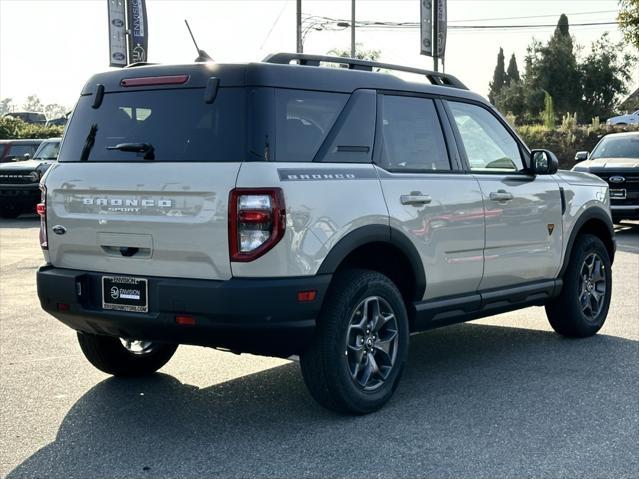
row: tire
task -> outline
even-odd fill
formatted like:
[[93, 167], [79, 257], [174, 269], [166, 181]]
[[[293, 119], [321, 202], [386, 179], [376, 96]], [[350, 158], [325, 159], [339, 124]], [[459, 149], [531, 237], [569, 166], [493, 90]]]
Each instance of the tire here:
[[[340, 271], [335, 277], [326, 297], [318, 321], [316, 332], [310, 347], [299, 357], [304, 380], [313, 398], [324, 407], [341, 413], [364, 414], [378, 410], [390, 399], [400, 381], [408, 353], [409, 329], [406, 307], [399, 291], [391, 280], [378, 272], [358, 269]], [[373, 318], [378, 318], [374, 325]]]
[[0, 217], [6, 219], [14, 219], [18, 217], [22, 213], [21, 209], [15, 206], [11, 205], [7, 206], [5, 206], [1, 208], [0, 209]]
[[553, 329], [559, 334], [566, 337], [588, 337], [597, 333], [605, 322], [609, 308], [612, 289], [612, 275], [610, 258], [607, 250], [602, 241], [594, 235], [586, 234], [577, 237], [571, 253], [571, 257], [563, 279], [563, 286], [559, 297], [546, 305], [546, 311], [548, 319]]
[[84, 355], [93, 366], [106, 373], [116, 376], [132, 377], [149, 375], [157, 371], [169, 361], [177, 349], [178, 344], [172, 344], [140, 342], [148, 346], [147, 350], [135, 353], [127, 349], [120, 338], [77, 332], [78, 341]]

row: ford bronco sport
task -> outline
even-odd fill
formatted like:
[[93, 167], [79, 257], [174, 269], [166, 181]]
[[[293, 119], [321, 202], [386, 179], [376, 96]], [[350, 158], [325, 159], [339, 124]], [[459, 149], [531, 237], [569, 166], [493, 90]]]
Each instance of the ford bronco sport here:
[[[535, 305], [545, 306], [551, 326], [562, 336], [583, 337], [595, 334], [605, 322], [611, 295], [611, 265], [615, 251], [607, 184], [591, 174], [557, 171], [557, 158], [547, 150], [530, 150], [491, 105], [451, 75], [351, 59], [295, 54], [275, 54], [259, 63], [135, 67], [96, 75], [86, 83], [63, 140], [58, 163], [51, 167], [42, 182], [41, 242], [47, 264], [37, 272], [38, 293], [43, 309], [77, 331], [80, 347], [90, 363], [108, 374], [128, 376], [150, 374], [165, 365], [180, 343], [284, 357], [299, 355], [303, 377], [314, 399], [333, 410], [359, 414], [374, 411], [387, 402], [396, 388], [405, 365], [410, 333]], [[429, 82], [411, 82], [377, 70], [413, 72]], [[321, 67], [327, 63], [341, 64], [343, 68]]]

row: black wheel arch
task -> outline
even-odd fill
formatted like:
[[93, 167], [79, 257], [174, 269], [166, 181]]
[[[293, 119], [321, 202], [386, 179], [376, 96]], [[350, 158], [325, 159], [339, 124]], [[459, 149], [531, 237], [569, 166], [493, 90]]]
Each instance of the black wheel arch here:
[[412, 272], [414, 284], [409, 299], [413, 301], [421, 300], [424, 294], [426, 286], [426, 280], [421, 258], [416, 248], [407, 236], [398, 229], [385, 225], [366, 225], [353, 230], [340, 239], [325, 258], [320, 267], [317, 274], [333, 274], [355, 253], [365, 247], [375, 245], [385, 245], [399, 252]]
[[561, 269], [559, 273], [559, 277], [563, 277], [569, 263], [576, 238], [581, 234], [592, 234], [600, 238], [604, 244], [608, 252], [612, 264], [614, 260], [616, 245], [614, 237], [614, 228], [612, 220], [605, 210], [601, 208], [589, 208], [582, 213], [576, 221], [569, 236]]

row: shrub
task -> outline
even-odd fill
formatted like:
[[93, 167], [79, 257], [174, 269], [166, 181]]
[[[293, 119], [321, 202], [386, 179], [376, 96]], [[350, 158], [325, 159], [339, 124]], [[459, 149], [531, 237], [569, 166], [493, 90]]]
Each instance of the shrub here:
[[530, 148], [541, 148], [550, 150], [557, 155], [561, 169], [570, 169], [574, 164], [574, 156], [577, 151], [591, 151], [604, 134], [625, 131], [639, 131], [639, 127], [635, 126], [608, 127], [599, 125], [598, 129], [594, 127], [596, 123], [593, 119], [593, 124], [586, 126], [580, 126], [576, 125], [572, 130], [568, 131], [561, 129], [549, 129], [542, 125], [524, 125], [517, 128], [519, 134]]
[[34, 124], [26, 123], [19, 119], [14, 118], [0, 117], [0, 139], [29, 139], [33, 138], [44, 139], [54, 137], [58, 137], [62, 135], [63, 127], [54, 125], [50, 126], [46, 126], [42, 124]]

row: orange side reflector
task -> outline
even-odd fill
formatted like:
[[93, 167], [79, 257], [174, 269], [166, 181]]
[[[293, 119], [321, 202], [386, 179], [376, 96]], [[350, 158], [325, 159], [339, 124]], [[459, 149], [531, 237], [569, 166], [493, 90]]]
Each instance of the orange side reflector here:
[[297, 293], [297, 298], [298, 302], [311, 302], [315, 300], [317, 295], [317, 291], [313, 290], [309, 290], [311, 291], [301, 291]]

